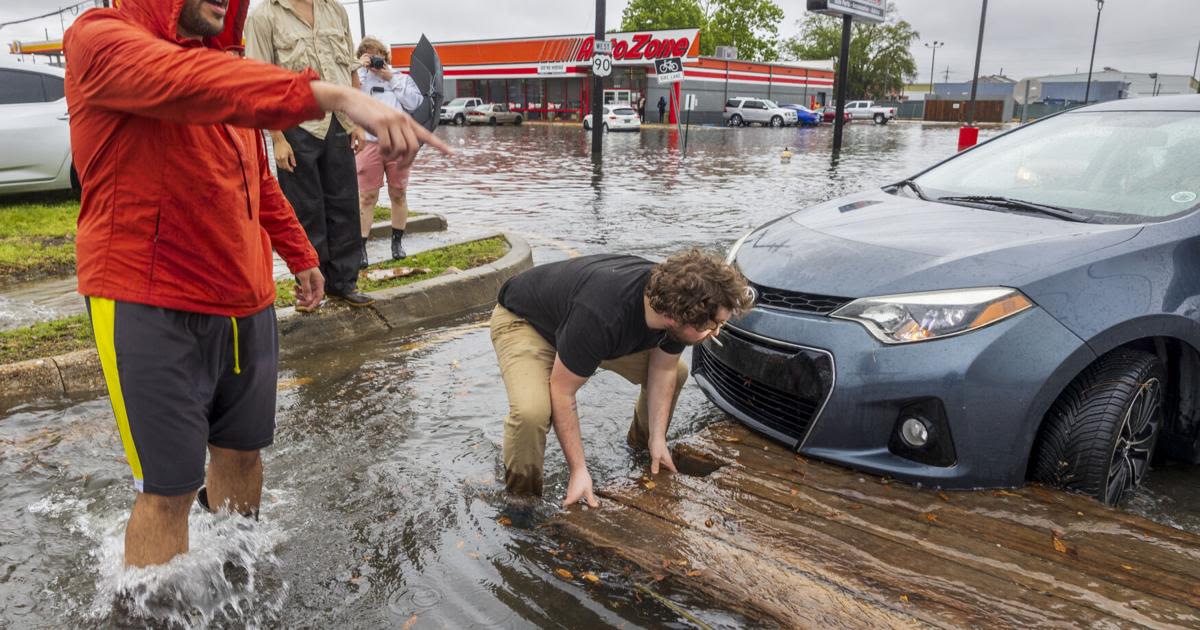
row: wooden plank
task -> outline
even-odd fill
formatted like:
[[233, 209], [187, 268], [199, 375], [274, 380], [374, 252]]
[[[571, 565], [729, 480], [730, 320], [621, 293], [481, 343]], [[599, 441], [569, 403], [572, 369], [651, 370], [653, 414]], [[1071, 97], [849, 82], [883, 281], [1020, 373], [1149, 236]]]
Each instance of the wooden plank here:
[[661, 476], [652, 483], [620, 483], [602, 489], [602, 509], [568, 513], [555, 521], [557, 531], [679, 582], [752, 619], [781, 626], [882, 627], [925, 625], [936, 627], [1198, 627], [1200, 619], [1200, 537], [1104, 507], [1091, 500], [1035, 487], [1014, 491], [948, 493], [926, 490], [803, 459], [735, 424], [718, 424], [676, 446], [676, 463], [684, 470], [703, 476]]

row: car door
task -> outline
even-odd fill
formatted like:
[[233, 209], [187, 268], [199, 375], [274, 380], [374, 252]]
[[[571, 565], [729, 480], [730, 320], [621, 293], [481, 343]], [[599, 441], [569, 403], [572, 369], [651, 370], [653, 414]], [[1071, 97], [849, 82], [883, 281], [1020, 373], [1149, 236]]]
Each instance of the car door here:
[[69, 126], [62, 79], [52, 75], [4, 68], [0, 68], [0, 187], [52, 181], [68, 168], [70, 157]]
[[766, 110], [764, 105], [758, 101], [748, 100], [743, 105], [744, 115], [747, 122], [764, 124], [766, 121]]

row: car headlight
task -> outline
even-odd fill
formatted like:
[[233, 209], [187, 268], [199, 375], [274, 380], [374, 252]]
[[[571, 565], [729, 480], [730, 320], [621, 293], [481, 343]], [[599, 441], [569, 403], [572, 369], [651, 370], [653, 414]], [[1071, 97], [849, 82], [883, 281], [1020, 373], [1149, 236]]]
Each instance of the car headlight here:
[[753, 232], [748, 232], [736, 241], [730, 249], [726, 258], [726, 264], [732, 265], [736, 258], [737, 254], [741, 247], [750, 235]]
[[856, 300], [834, 312], [829, 316], [859, 322], [875, 337], [886, 344], [911, 343], [957, 335], [981, 328], [1000, 321], [1032, 307], [1034, 303], [1018, 291], [1010, 288], [997, 287], [945, 291], [876, 297]]

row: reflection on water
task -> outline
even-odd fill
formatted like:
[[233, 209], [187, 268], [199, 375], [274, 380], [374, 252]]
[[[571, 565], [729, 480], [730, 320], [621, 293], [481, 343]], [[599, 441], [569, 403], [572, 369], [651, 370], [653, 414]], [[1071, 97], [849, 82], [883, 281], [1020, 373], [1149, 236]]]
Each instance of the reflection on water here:
[[[686, 627], [673, 612], [634, 595], [632, 585], [646, 576], [606, 573], [577, 550], [561, 548], [538, 529], [566, 488], [565, 464], [552, 439], [547, 458], [547, 500], [526, 515], [504, 505], [499, 458], [506, 399], [486, 330], [478, 316], [408, 337], [367, 340], [328, 353], [289, 355], [283, 364], [276, 445], [267, 451], [263, 521], [256, 523], [192, 512], [192, 553], [159, 570], [126, 573], [120, 566], [121, 540], [132, 493], [107, 399], [46, 403], [10, 409], [0, 423], [0, 626], [141, 626], [145, 615], [191, 627]], [[575, 127], [451, 128], [440, 131], [459, 151], [452, 159], [427, 154], [413, 174], [412, 207], [446, 214], [461, 229], [501, 228], [531, 235], [539, 263], [579, 252], [617, 251], [659, 256], [693, 245], [722, 249], [755, 224], [814, 202], [899, 179], [952, 153], [956, 130], [908, 125], [853, 125], [840, 163], [832, 168], [828, 154], [831, 130], [692, 129], [688, 159], [679, 159], [677, 134], [661, 130], [605, 137], [606, 161], [598, 173], [591, 168], [587, 136]], [[637, 391], [618, 377], [600, 372], [579, 394], [586, 451], [594, 479], [640, 477], [645, 460], [624, 445]], [[1182, 471], [1154, 471], [1150, 490], [1129, 507], [1138, 512], [1200, 532], [1200, 516]], [[670, 438], [684, 437], [721, 417], [690, 384], [681, 398]], [[742, 620], [688, 593], [662, 591], [714, 627], [737, 627]], [[786, 164], [778, 158], [785, 145], [797, 154]], [[585, 570], [597, 573], [599, 584], [577, 579]], [[576, 579], [564, 580], [555, 570], [568, 570]]]

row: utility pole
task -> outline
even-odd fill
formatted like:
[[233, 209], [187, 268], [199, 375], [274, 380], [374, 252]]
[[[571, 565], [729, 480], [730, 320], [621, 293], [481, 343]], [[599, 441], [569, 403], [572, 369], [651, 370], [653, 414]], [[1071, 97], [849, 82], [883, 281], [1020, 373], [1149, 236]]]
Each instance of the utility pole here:
[[[591, 102], [592, 128], [592, 158], [594, 163], [599, 163], [602, 159], [603, 141], [603, 77], [596, 76], [593, 72]], [[595, 27], [595, 40], [599, 41], [604, 40], [605, 36], [604, 30], [606, 9], [605, 0], [596, 0]]]
[[948, 65], [944, 72], [944, 83], [949, 83], [949, 80], [950, 68]]
[[1104, 5], [1104, 0], [1096, 0], [1097, 4], [1097, 12], [1091, 56], [1089, 63], [1089, 67], [1087, 83], [1085, 94], [1084, 105], [1088, 104], [1090, 97], [1090, 91], [1092, 79], [1095, 54], [1098, 36], [1098, 30], [1100, 22], [1101, 13]]
[[931, 76], [930, 93], [931, 95], [936, 93], [934, 88], [935, 76], [936, 53], [937, 49], [944, 46], [946, 42], [940, 42], [936, 41], [924, 43], [924, 46], [932, 50], [931, 69]]
[[977, 89], [980, 67], [982, 47], [984, 35], [987, 11], [988, 0], [982, 0], [981, 16], [977, 48], [971, 92], [968, 116], [968, 126], [973, 128], [975, 120], [975, 106], [977, 95]]
[[364, 0], [358, 0], [358, 6], [360, 18], [360, 38], [366, 38], [365, 29], [365, 21]]
[[[1200, 69], [1200, 44], [1198, 44], [1196, 59], [1194, 66], [1192, 75], [1194, 79], [1197, 78], [1197, 70]], [[1200, 82], [1198, 82], [1198, 86], [1197, 90], [1200, 94]]]

